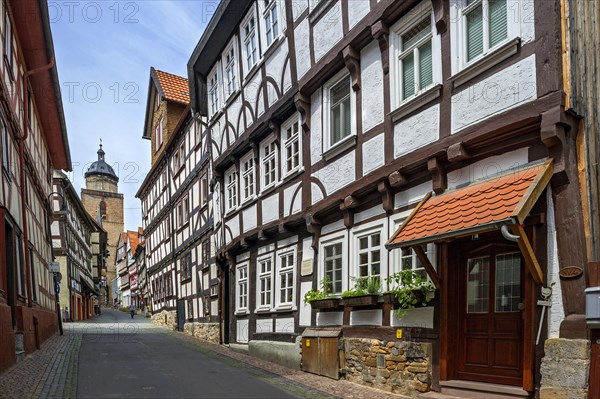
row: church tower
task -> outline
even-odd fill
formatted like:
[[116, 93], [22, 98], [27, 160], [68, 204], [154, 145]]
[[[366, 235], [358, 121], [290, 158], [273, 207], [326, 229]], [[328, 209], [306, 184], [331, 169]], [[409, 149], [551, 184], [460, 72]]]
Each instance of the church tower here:
[[[118, 240], [121, 233], [124, 229], [124, 195], [118, 192], [118, 185], [119, 179], [114, 170], [105, 160], [105, 153], [101, 143], [98, 152], [97, 150], [98, 159], [90, 165], [85, 173], [86, 187], [81, 190], [81, 198], [84, 206], [88, 213], [96, 220], [100, 222], [103, 228], [107, 231], [109, 255], [107, 261], [106, 280], [107, 284], [106, 288], [106, 292], [108, 296], [107, 304], [112, 305], [113, 301], [111, 288], [112, 282], [116, 277], [115, 260]], [[101, 295], [102, 299], [106, 300], [107, 296]]]

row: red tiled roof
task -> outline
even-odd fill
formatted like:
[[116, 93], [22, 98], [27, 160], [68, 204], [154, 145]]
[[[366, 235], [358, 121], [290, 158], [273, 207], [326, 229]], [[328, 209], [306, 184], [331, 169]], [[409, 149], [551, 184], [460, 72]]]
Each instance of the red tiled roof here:
[[473, 183], [467, 186], [436, 196], [424, 201], [416, 212], [395, 234], [388, 243], [389, 247], [407, 246], [421, 239], [431, 238], [430, 242], [445, 234], [467, 229], [473, 229], [511, 218], [520, 223], [516, 214], [524, 203], [529, 202], [528, 198], [537, 186], [543, 183], [543, 190], [549, 179], [547, 171], [551, 164], [547, 162], [522, 169], [515, 170], [509, 173], [483, 181]]
[[137, 232], [133, 231], [128, 231], [127, 233], [129, 240], [129, 241], [131, 248], [131, 253], [134, 254], [138, 245], [139, 241], [139, 237]]
[[176, 75], [164, 72], [159, 70], [155, 70], [159, 83], [165, 96], [166, 100], [186, 104], [190, 102], [189, 88], [187, 79]]

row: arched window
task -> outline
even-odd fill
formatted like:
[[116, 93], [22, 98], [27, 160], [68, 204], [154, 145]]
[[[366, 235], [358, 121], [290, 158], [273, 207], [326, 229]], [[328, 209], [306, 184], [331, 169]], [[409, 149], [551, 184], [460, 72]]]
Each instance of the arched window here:
[[102, 219], [104, 219], [107, 217], [106, 210], [106, 205], [105, 201], [101, 200], [99, 206], [99, 213]]

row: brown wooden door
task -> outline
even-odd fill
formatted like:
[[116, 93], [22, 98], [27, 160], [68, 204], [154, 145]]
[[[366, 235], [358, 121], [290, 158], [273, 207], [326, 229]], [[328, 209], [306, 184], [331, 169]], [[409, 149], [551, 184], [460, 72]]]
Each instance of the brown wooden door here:
[[523, 323], [521, 314], [523, 291], [523, 262], [519, 252], [501, 252], [492, 250], [481, 253], [468, 255], [463, 258], [461, 270], [461, 309], [459, 313], [458, 366], [458, 378], [486, 382], [515, 385], [521, 385], [523, 372]]

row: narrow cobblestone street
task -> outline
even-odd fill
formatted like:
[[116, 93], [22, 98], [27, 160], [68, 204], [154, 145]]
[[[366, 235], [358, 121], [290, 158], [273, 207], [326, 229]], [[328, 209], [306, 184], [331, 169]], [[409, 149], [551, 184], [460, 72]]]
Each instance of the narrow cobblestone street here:
[[[202, 342], [186, 335], [156, 327], [138, 315], [132, 320], [127, 314], [111, 309], [105, 309], [100, 317], [85, 322], [65, 324], [65, 335], [52, 337], [37, 351], [0, 376], [0, 398], [109, 398], [120, 397], [153, 398], [183, 397], [188, 398], [363, 398], [380, 399], [392, 397], [401, 397], [343, 381], [337, 381], [291, 369], [235, 352], [226, 347]], [[107, 377], [110, 383], [99, 383], [98, 372]]]

